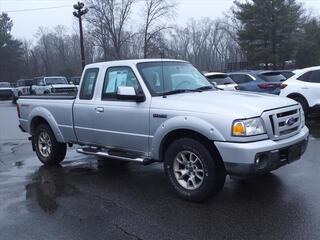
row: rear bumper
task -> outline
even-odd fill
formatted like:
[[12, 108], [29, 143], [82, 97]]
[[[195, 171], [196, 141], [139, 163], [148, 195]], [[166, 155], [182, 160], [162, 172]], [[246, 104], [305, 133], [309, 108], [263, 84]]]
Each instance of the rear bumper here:
[[249, 177], [265, 173], [274, 170], [299, 159], [304, 153], [307, 147], [308, 141], [309, 131], [307, 127], [304, 127], [298, 134], [289, 138], [278, 141], [266, 140], [257, 142], [247, 143], [214, 142], [224, 162], [228, 174], [241, 177]]

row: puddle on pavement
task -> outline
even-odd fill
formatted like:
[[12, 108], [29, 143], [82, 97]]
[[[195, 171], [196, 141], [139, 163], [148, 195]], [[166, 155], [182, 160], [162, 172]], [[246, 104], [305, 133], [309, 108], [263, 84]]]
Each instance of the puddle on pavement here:
[[[73, 149], [68, 154], [66, 159], [61, 166], [43, 166], [35, 156], [22, 160], [18, 160], [12, 163], [12, 166], [7, 170], [0, 172], [0, 189], [4, 194], [16, 191], [17, 196], [14, 197], [19, 200], [20, 203], [27, 200], [27, 205], [35, 205], [45, 212], [45, 213], [52, 214], [57, 210], [59, 205], [56, 199], [62, 196], [69, 196], [79, 193], [79, 189], [67, 180], [70, 179], [70, 174], [85, 174], [96, 171], [98, 167], [96, 159], [86, 156], [77, 154]], [[8, 199], [10, 202], [3, 201], [0, 209], [4, 210], [17, 202], [12, 202], [12, 199]], [[17, 191], [14, 189], [21, 189], [21, 185], [26, 187], [23, 187], [25, 191]]]

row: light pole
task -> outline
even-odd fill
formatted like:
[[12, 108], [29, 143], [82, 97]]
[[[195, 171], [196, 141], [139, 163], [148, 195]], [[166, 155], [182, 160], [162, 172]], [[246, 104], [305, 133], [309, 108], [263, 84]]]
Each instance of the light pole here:
[[72, 12], [74, 13], [73, 14], [79, 21], [80, 39], [81, 58], [82, 69], [84, 69], [85, 65], [84, 45], [83, 41], [83, 37], [82, 20], [82, 16], [86, 14], [89, 10], [86, 8], [84, 8], [84, 3], [80, 2], [79, 2], [72, 7], [77, 11]]

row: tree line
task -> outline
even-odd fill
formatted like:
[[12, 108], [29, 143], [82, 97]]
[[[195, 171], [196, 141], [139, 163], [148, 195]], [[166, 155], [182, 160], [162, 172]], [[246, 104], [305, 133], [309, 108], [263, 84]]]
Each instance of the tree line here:
[[[85, 34], [85, 49], [86, 63], [123, 59], [146, 58], [174, 58], [187, 60], [203, 71], [227, 71], [243, 69], [257, 69], [300, 68], [320, 64], [320, 21], [318, 17], [308, 15], [306, 10], [295, 0], [253, 0], [245, 2], [235, 1], [228, 14], [219, 19], [205, 18], [197, 20], [191, 18], [183, 27], [175, 24], [177, 9], [177, 3], [172, 0], [86, 0], [86, 5], [90, 11], [84, 18]], [[0, 18], [0, 81], [14, 81], [20, 78], [30, 78], [43, 75], [52, 75], [77, 76], [81, 74], [81, 67], [79, 37], [77, 31], [70, 33], [65, 26], [57, 26], [53, 29], [40, 27], [33, 41], [15, 39], [11, 33], [13, 23], [7, 13], [1, 13]], [[139, 9], [139, 14], [135, 13], [134, 9]]]

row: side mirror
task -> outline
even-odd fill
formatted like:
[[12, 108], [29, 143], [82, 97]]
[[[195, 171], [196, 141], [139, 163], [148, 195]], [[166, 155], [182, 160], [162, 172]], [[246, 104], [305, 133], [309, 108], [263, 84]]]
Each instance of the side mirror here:
[[134, 88], [133, 87], [120, 86], [117, 90], [117, 98], [121, 100], [126, 100], [140, 102], [144, 102], [145, 100], [145, 96], [142, 94], [137, 94]]

